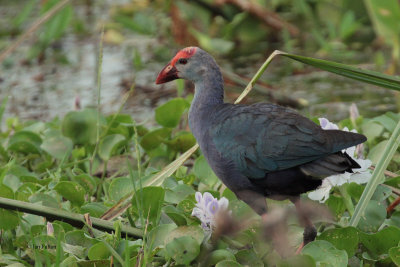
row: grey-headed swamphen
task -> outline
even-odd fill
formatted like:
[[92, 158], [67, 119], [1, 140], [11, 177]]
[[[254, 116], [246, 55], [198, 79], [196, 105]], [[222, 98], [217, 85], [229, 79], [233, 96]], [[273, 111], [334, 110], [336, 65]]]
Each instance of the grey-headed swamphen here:
[[[265, 197], [278, 200], [289, 199], [295, 204], [300, 216], [299, 195], [308, 191], [313, 190], [320, 186], [323, 179], [329, 176], [346, 172], [352, 172], [352, 168], [361, 168], [348, 154], [342, 152], [343, 149], [365, 142], [367, 137], [360, 134], [336, 130], [324, 130], [318, 125], [289, 108], [267, 103], [259, 103], [251, 105], [234, 104], [224, 103], [224, 97], [223, 78], [218, 65], [208, 53], [197, 47], [187, 47], [178, 52], [174, 58], [163, 68], [156, 79], [156, 83], [160, 84], [176, 79], [182, 78], [193, 82], [195, 86], [195, 94], [189, 112], [189, 122], [190, 128], [211, 168], [224, 184], [261, 216], [266, 216], [267, 208]], [[309, 219], [303, 218], [305, 226], [302, 246], [316, 238], [316, 230]]]

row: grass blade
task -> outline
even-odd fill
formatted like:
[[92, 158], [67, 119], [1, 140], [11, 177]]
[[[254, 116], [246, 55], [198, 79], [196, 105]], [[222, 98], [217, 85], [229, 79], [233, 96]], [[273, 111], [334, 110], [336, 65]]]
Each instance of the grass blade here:
[[383, 182], [383, 178], [384, 172], [389, 164], [398, 147], [400, 144], [400, 121], [399, 121], [384, 150], [381, 157], [376, 166], [370, 181], [367, 184], [355, 209], [354, 215], [351, 218], [350, 222], [350, 226], [356, 227], [368, 204], [378, 185]]
[[318, 68], [327, 71], [343, 76], [360, 81], [387, 88], [400, 91], [400, 78], [369, 70], [362, 69], [352, 66], [348, 65], [325, 60], [291, 54], [278, 51], [274, 51], [281, 55], [295, 60]]

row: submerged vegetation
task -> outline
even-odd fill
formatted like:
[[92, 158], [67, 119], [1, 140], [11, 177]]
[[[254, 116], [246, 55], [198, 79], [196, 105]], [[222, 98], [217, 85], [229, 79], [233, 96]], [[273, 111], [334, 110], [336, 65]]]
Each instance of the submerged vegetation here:
[[[267, 60], [258, 73], [244, 63], [253, 63], [258, 66], [276, 48], [293, 54], [279, 54], [285, 67], [279, 68], [280, 75], [313, 72], [308, 65], [364, 82], [380, 86], [395, 98], [400, 87], [400, 79], [392, 75], [398, 72], [399, 57], [400, 9], [398, 1], [292, 1], [248, 1], [248, 6], [242, 6], [243, 1], [131, 1], [125, 4], [112, 4], [106, 20], [93, 29], [93, 21], [102, 5], [91, 1], [30, 1], [23, 2], [8, 27], [0, 29], [0, 62], [4, 71], [15, 70], [21, 57], [27, 65], [48, 64], [74, 64], [63, 49], [63, 44], [71, 35], [78, 39], [87, 35], [96, 37], [97, 54], [96, 85], [92, 89], [93, 100], [81, 102], [79, 96], [75, 100], [75, 110], [65, 110], [64, 115], [46, 120], [22, 119], [12, 114], [13, 99], [7, 97], [13, 86], [1, 90], [0, 122], [0, 265], [51, 266], [251, 266], [400, 266], [400, 154], [398, 148], [400, 136], [400, 115], [397, 107], [388, 109], [386, 105], [374, 116], [366, 116], [344, 101], [346, 108], [353, 115], [336, 122], [342, 128], [355, 129], [369, 138], [362, 150], [357, 150], [357, 156], [371, 161], [371, 177], [366, 184], [354, 183], [338, 183], [324, 191], [324, 205], [311, 202], [306, 206], [318, 229], [317, 240], [307, 245], [299, 255], [293, 255], [302, 238], [302, 229], [289, 203], [271, 201], [270, 214], [275, 220], [263, 226], [259, 217], [218, 180], [197, 148], [195, 139], [188, 130], [187, 113], [192, 97], [189, 86], [179, 80], [168, 95], [155, 95], [155, 101], [146, 95], [155, 93], [140, 87], [142, 71], [159, 62], [165, 63], [178, 46], [196, 44], [230, 62], [236, 73], [254, 76], [247, 89], [254, 87], [258, 91], [269, 90], [265, 80], [256, 84], [271, 61]], [[129, 70], [136, 74], [123, 84], [127, 90], [111, 113], [102, 112], [103, 92], [115, 88], [105, 88], [103, 72], [105, 51], [110, 44], [122, 49], [129, 55]], [[158, 106], [144, 122], [124, 109], [130, 98], [138, 96]], [[271, 101], [302, 107], [304, 101], [285, 97], [272, 90], [267, 93]], [[130, 35], [149, 38], [155, 42], [141, 50], [129, 44]], [[227, 82], [243, 89], [249, 80], [226, 71], [224, 75]], [[19, 57], [12, 54], [20, 45], [9, 37], [18, 35], [32, 41]], [[370, 63], [367, 67], [380, 73], [331, 62]], [[272, 243], [269, 229], [275, 229], [283, 244]], [[330, 114], [315, 114], [308, 109], [317, 124], [318, 117]], [[227, 99], [235, 99], [237, 94], [229, 90]], [[283, 250], [290, 256], [283, 258], [276, 252]], [[158, 69], [154, 68], [154, 73], [148, 80], [153, 83]], [[277, 80], [276, 74], [267, 73], [269, 80]], [[28, 36], [38, 31], [38, 39]], [[50, 20], [33, 22], [38, 17]], [[299, 56], [295, 54], [307, 54], [314, 58]], [[318, 56], [332, 61], [316, 60]], [[357, 104], [362, 99], [351, 99]], [[8, 79], [0, 73], [1, 80]], [[79, 14], [84, 11], [88, 18]]]

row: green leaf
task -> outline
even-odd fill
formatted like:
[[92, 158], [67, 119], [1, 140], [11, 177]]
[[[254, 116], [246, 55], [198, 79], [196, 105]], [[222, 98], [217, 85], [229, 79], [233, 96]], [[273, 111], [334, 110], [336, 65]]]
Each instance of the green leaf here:
[[176, 230], [176, 225], [172, 224], [160, 224], [152, 229], [149, 233], [147, 237], [147, 242], [145, 243], [149, 246], [149, 250], [151, 251], [156, 248], [159, 247], [164, 247], [164, 244], [167, 237], [175, 228]]
[[84, 248], [88, 248], [91, 246], [92, 246], [94, 240], [92, 240], [87, 237], [86, 236], [84, 231], [80, 230], [72, 230], [74, 231], [70, 231], [65, 234], [65, 243], [76, 246], [80, 246]]
[[165, 244], [169, 243], [173, 239], [185, 236], [190, 236], [194, 238], [199, 244], [203, 242], [204, 236], [204, 231], [197, 225], [190, 225], [188, 226], [181, 226], [177, 228], [170, 232], [166, 239], [164, 240]]
[[306, 245], [302, 250], [302, 254], [309, 255], [314, 258], [318, 266], [335, 267], [347, 267], [348, 258], [347, 254], [345, 250], [340, 250], [336, 248], [332, 244], [327, 241], [323, 240], [317, 240]]
[[206, 266], [213, 266], [218, 263], [225, 260], [235, 261], [236, 263], [236, 259], [234, 255], [230, 252], [224, 249], [219, 249], [212, 251], [208, 259], [208, 265]]
[[28, 131], [19, 131], [12, 136], [9, 141], [7, 150], [27, 154], [31, 153], [34, 154], [40, 154], [40, 146], [42, 142], [42, 139], [35, 133]]
[[19, 223], [19, 217], [16, 212], [15, 212], [0, 208], [0, 219], [1, 217], [0, 224], [0, 229], [5, 230], [7, 230], [16, 229], [16, 228]]
[[360, 236], [360, 241], [364, 247], [368, 250], [369, 255], [371, 255], [375, 259], [379, 259], [380, 255], [387, 254], [390, 248], [397, 247], [399, 243], [400, 237], [400, 229], [394, 226], [390, 226], [385, 228], [378, 232], [373, 234], [368, 234], [360, 232], [359, 238]]
[[218, 180], [218, 178], [214, 173], [208, 163], [204, 156], [205, 155], [202, 155], [196, 159], [193, 167], [193, 171], [196, 176], [204, 183], [211, 186], [211, 185], [215, 184]]
[[126, 141], [125, 136], [124, 136], [120, 134], [111, 134], [113, 135], [109, 135], [102, 139], [99, 145], [99, 155], [102, 159], [106, 161], [110, 159], [113, 154], [115, 154], [116, 150], [122, 146]]
[[365, 232], [374, 232], [378, 230], [378, 229], [384, 221], [386, 217], [386, 210], [384, 206], [379, 202], [375, 200], [370, 200], [360, 219], [358, 226], [359, 229]]
[[392, 76], [369, 70], [362, 69], [344, 64], [308, 57], [291, 54], [283, 52], [279, 52], [280, 55], [299, 61], [305, 64], [309, 65], [340, 75], [357, 80], [379, 86], [395, 90], [400, 90], [400, 78]]
[[91, 260], [108, 259], [111, 254], [111, 253], [104, 243], [103, 242], [99, 242], [89, 248], [88, 254], [88, 258]]
[[132, 199], [132, 206], [138, 213], [140, 209], [144, 218], [149, 220], [150, 224], [151, 222], [153, 226], [156, 226], [161, 214], [161, 208], [163, 204], [164, 200], [165, 192], [162, 187], [148, 186], [137, 192], [138, 196], [137, 197], [139, 203], [136, 203], [136, 199], [135, 195]]
[[145, 134], [142, 138], [140, 142], [140, 145], [146, 150], [151, 150], [156, 148], [165, 140], [170, 137], [171, 131], [171, 129], [165, 128], [160, 128]]
[[190, 105], [187, 100], [186, 100], [182, 98], [175, 98], [156, 108], [155, 113], [156, 122], [165, 127], [171, 128], [175, 128], [178, 124], [183, 113], [188, 109]]
[[56, 159], [61, 160], [65, 157], [68, 157], [71, 153], [73, 146], [72, 140], [63, 136], [62, 136], [61, 132], [57, 130], [51, 130], [47, 132], [46, 132], [45, 136], [44, 141], [41, 145], [41, 149], [45, 151]]
[[179, 184], [170, 190], [166, 190], [165, 201], [168, 202], [177, 204], [178, 203], [187, 197], [187, 196], [195, 193], [195, 190], [190, 186], [186, 184]]
[[215, 267], [242, 267], [242, 265], [235, 261], [229, 260], [226, 260], [222, 261], [215, 265]]
[[168, 145], [167, 146], [176, 151], [180, 152], [184, 152], [186, 151], [191, 147], [196, 144], [196, 140], [192, 134], [188, 132], [179, 132], [175, 137], [170, 140], [165, 140], [164, 143]]
[[74, 181], [79, 183], [86, 191], [89, 195], [93, 195], [96, 192], [97, 188], [97, 183], [94, 177], [91, 176], [85, 173], [82, 173], [82, 174], [75, 176], [72, 178]]
[[394, 247], [390, 249], [389, 250], [389, 255], [393, 262], [394, 263], [398, 266], [400, 266], [400, 246], [396, 246], [398, 247]]
[[[259, 259], [254, 251], [254, 249], [245, 249], [238, 251], [235, 255], [237, 262], [245, 266], [259, 267], [263, 267], [264, 265], [261, 259]], [[301, 265], [304, 266], [310, 266], [308, 265]], [[307, 256], [305, 257], [309, 257], [310, 258], [311, 257]], [[294, 265], [289, 265], [292, 266]]]
[[359, 242], [358, 232], [356, 228], [352, 227], [345, 227], [347, 228], [343, 228], [329, 229], [323, 232], [322, 232], [320, 236], [318, 236], [318, 240], [324, 240], [329, 242], [334, 245], [337, 249], [342, 250], [346, 250], [347, 253], [349, 258], [353, 256], [354, 256], [355, 253], [358, 247], [358, 240]]
[[[62, 132], [64, 136], [71, 138], [74, 144], [86, 145], [84, 144], [95, 144], [97, 139], [97, 110], [93, 109], [85, 109], [81, 111], [73, 111], [66, 114], [63, 120], [62, 125]], [[99, 128], [101, 125], [105, 125], [105, 118], [102, 116], [100, 116], [100, 123]]]
[[190, 236], [180, 236], [182, 237], [175, 238], [171, 241], [166, 244], [166, 249], [167, 255], [175, 260], [177, 264], [182, 264], [187, 265], [193, 260], [197, 257], [200, 252], [200, 246], [196, 239]]
[[108, 208], [104, 205], [102, 203], [94, 202], [90, 202], [92, 203], [88, 203], [82, 206], [81, 207], [80, 211], [84, 214], [85, 213], [89, 213], [90, 216], [99, 218], [106, 212]]
[[115, 202], [119, 201], [120, 199], [129, 193], [131, 193], [134, 189], [134, 187], [130, 178], [124, 177], [119, 177], [121, 178], [116, 178], [112, 180], [109, 187], [108, 192], [110, 199]]
[[70, 201], [74, 204], [80, 206], [84, 203], [85, 190], [79, 183], [70, 181], [61, 181], [57, 183], [57, 184], [54, 188], [56, 191], [66, 199]]
[[163, 208], [163, 212], [178, 226], [182, 226], [187, 224], [187, 223], [186, 219], [178, 209], [173, 206], [167, 206]]
[[[289, 258], [281, 261], [277, 264], [277, 267], [315, 267], [316, 265], [316, 263], [314, 259], [309, 255], [296, 255], [294, 256]], [[326, 265], [322, 265], [320, 266], [324, 266]]]

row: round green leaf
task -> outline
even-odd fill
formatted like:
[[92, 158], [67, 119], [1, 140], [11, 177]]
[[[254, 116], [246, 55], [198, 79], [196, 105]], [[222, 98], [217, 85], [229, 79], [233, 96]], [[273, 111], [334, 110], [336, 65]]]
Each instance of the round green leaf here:
[[96, 192], [97, 188], [97, 184], [95, 178], [87, 174], [84, 173], [73, 177], [73, 179], [74, 181], [79, 183], [86, 191], [88, 194], [92, 195]]
[[317, 265], [329, 267], [347, 267], [348, 257], [346, 251], [337, 249], [330, 243], [324, 240], [317, 240], [306, 245], [302, 250], [302, 254], [310, 256], [314, 258], [317, 263]]
[[120, 134], [113, 134], [107, 136], [103, 139], [101, 141], [99, 145], [99, 155], [104, 161], [109, 160], [116, 150], [122, 146], [126, 141], [125, 136], [124, 136]]
[[60, 181], [54, 188], [55, 190], [66, 199], [70, 201], [74, 204], [80, 206], [84, 203], [84, 200], [85, 190], [79, 183], [70, 181]]
[[[309, 255], [296, 255], [294, 256], [283, 260], [278, 263], [277, 267], [315, 267], [316, 265], [315, 260]], [[320, 265], [323, 266], [328, 266], [326, 265]]]
[[215, 265], [215, 267], [242, 267], [242, 265], [235, 261], [231, 260], [226, 260], [222, 261]]
[[400, 266], [400, 246], [396, 246], [398, 247], [394, 247], [389, 250], [389, 255], [393, 262], [394, 263], [398, 266]]
[[85, 236], [85, 232], [81, 230], [73, 230], [75, 231], [70, 231], [65, 234], [65, 243], [76, 246], [79, 246], [88, 248], [93, 244], [93, 240], [92, 240]]
[[147, 244], [149, 248], [150, 251], [158, 247], [164, 247], [164, 243], [167, 237], [171, 232], [173, 230], [177, 227], [173, 224], [162, 224], [153, 228], [149, 233], [147, 237]]
[[182, 226], [187, 224], [186, 218], [184, 217], [182, 213], [180, 213], [178, 209], [173, 206], [165, 206], [163, 209], [164, 213], [171, 219], [174, 221], [177, 226]]
[[390, 248], [395, 247], [399, 245], [400, 235], [400, 228], [392, 226], [389, 226], [376, 233], [372, 234], [367, 234], [360, 231], [360, 240], [362, 244], [368, 251], [369, 255], [377, 259], [378, 259], [380, 255], [387, 254]]
[[212, 185], [216, 183], [218, 180], [217, 176], [215, 175], [204, 156], [205, 155], [202, 155], [196, 159], [193, 167], [193, 171], [196, 176], [204, 183], [208, 185]]
[[318, 240], [325, 240], [329, 242], [334, 245], [337, 249], [344, 250], [346, 250], [347, 253], [349, 258], [353, 256], [355, 252], [358, 247], [358, 240], [359, 242], [358, 232], [356, 228], [352, 227], [347, 227], [345, 228], [341, 228], [331, 229], [324, 231], [319, 237], [318, 235]]
[[373, 232], [377, 231], [385, 219], [387, 214], [386, 212], [386, 208], [379, 202], [375, 200], [370, 200], [359, 222], [358, 227], [361, 230], [365, 232]]
[[197, 240], [199, 244], [203, 241], [204, 237], [204, 231], [197, 225], [191, 225], [187, 226], [181, 226], [177, 228], [170, 232], [166, 239], [164, 241], [166, 245], [168, 243], [175, 238], [178, 238], [184, 236], [190, 236]]
[[127, 194], [133, 191], [134, 188], [131, 179], [126, 177], [119, 177], [121, 178], [116, 178], [111, 181], [109, 188], [108, 193], [111, 200], [116, 202], [118, 201]]
[[108, 259], [111, 254], [111, 253], [106, 246], [106, 245], [101, 242], [99, 242], [89, 248], [88, 254], [88, 258], [91, 260]]
[[48, 132], [47, 132], [43, 142], [40, 147], [49, 154], [55, 158], [59, 160], [61, 160], [65, 157], [69, 156], [72, 150], [73, 146], [72, 140], [68, 138], [63, 136], [62, 135], [60, 131], [52, 130]]
[[165, 128], [159, 128], [161, 129], [157, 129], [145, 134], [142, 138], [140, 142], [140, 145], [146, 150], [150, 150], [154, 149], [160, 145], [165, 140], [170, 137], [171, 131], [171, 129]]
[[218, 263], [222, 261], [227, 260], [236, 261], [236, 259], [234, 255], [230, 252], [224, 249], [219, 249], [211, 252], [211, 253], [208, 260], [208, 265], [206, 266], [213, 266]]
[[[157, 221], [159, 220], [162, 205], [164, 201], [165, 192], [163, 188], [154, 186], [144, 187], [141, 191], [137, 191], [137, 197], [133, 195], [132, 202], [132, 207], [136, 209], [137, 213], [140, 209], [144, 218], [148, 218], [150, 223], [151, 222], [153, 226], [157, 225]], [[137, 203], [137, 199], [138, 201], [140, 203]]]
[[259, 267], [263, 267], [264, 265], [261, 259], [259, 259], [254, 251], [254, 249], [245, 249], [238, 251], [235, 255], [237, 262], [245, 266]]
[[184, 113], [190, 105], [187, 100], [186, 100], [182, 98], [175, 98], [160, 106], [155, 110], [155, 118], [157, 122], [158, 123], [164, 127], [173, 128], [177, 126], [183, 113]]
[[184, 199], [189, 195], [195, 194], [195, 190], [190, 186], [186, 184], [180, 184], [170, 189], [172, 190], [166, 190], [166, 192], [165, 201], [168, 202], [177, 204], [178, 203]]
[[[67, 113], [63, 120], [62, 125], [62, 132], [64, 136], [70, 137], [75, 144], [79, 144], [83, 145], [88, 144], [95, 144], [97, 136], [97, 129], [98, 125], [97, 121], [98, 119], [97, 110], [93, 109], [85, 109], [81, 111], [74, 111]], [[100, 124], [105, 124], [105, 120], [104, 117], [100, 116]]]
[[93, 202], [90, 203], [88, 203], [82, 206], [81, 207], [80, 211], [82, 212], [80, 213], [89, 213], [90, 215], [90, 216], [99, 218], [100, 217], [109, 209], [106, 206], [101, 203]]
[[189, 236], [181, 236], [183, 237], [175, 238], [166, 244], [166, 249], [167, 255], [175, 260], [177, 264], [182, 264], [187, 265], [193, 260], [197, 257], [200, 252], [200, 246], [198, 242], [193, 237]]
[[173, 139], [164, 141], [172, 150], [180, 152], [184, 152], [191, 148], [192, 146], [196, 144], [196, 140], [192, 134], [188, 132], [179, 132]]
[[7, 230], [15, 229], [16, 227], [19, 223], [19, 218], [16, 212], [15, 212], [0, 208], [0, 229]]
[[7, 150], [8, 149], [10, 151], [23, 153], [26, 154], [30, 153], [35, 154], [40, 154], [40, 146], [42, 142], [41, 138], [35, 133], [28, 131], [19, 131], [12, 136], [9, 141]]

